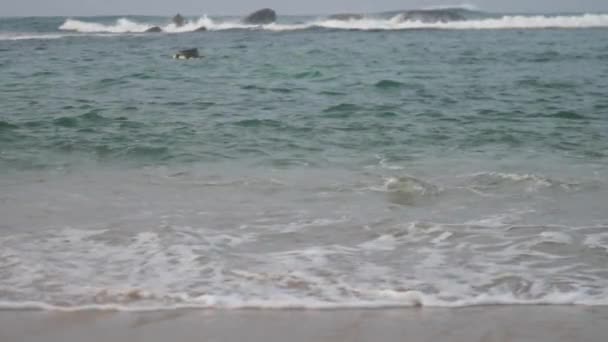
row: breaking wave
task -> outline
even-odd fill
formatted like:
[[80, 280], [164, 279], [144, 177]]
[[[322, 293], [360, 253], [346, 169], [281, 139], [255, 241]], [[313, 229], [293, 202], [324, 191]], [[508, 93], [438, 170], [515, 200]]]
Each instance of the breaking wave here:
[[[266, 25], [251, 25], [236, 21], [224, 21], [214, 20], [206, 16], [204, 16], [194, 21], [190, 21], [184, 25], [179, 27], [172, 23], [162, 26], [160, 26], [163, 32], [170, 33], [174, 33], [193, 32], [204, 26], [208, 30], [213, 31], [243, 29], [261, 29], [275, 31], [280, 31], [304, 29], [311, 27], [305, 24], [297, 25], [285, 25], [274, 23]], [[145, 31], [158, 25], [147, 23], [139, 23], [126, 18], [121, 18], [112, 24], [105, 24], [83, 21], [72, 19], [67, 19], [59, 28], [60, 30], [87, 33], [145, 33]]]
[[[181, 27], [171, 24], [160, 27], [164, 32], [171, 33], [192, 32], [204, 26], [209, 31], [233, 30], [240, 29], [278, 31], [286, 31], [312, 29], [367, 30], [397, 30], [420, 29], [465, 30], [514, 29], [581, 28], [608, 27], [608, 14], [595, 14], [550, 16], [544, 15], [527, 16], [521, 15], [458, 21], [436, 22], [431, 22], [419, 20], [404, 20], [402, 13], [389, 18], [368, 17], [354, 18], [347, 20], [317, 18], [302, 24], [275, 23], [264, 25], [251, 25], [236, 21], [224, 21], [204, 16]], [[126, 18], [122, 18], [111, 24], [105, 24], [71, 19], [67, 19], [58, 29], [83, 33], [142, 33], [156, 25], [149, 23], [139, 23]]]
[[378, 191], [387, 193], [389, 201], [394, 204], [407, 205], [407, 206], [419, 204], [439, 195], [443, 192], [442, 188], [436, 185], [414, 177], [405, 175], [407, 176], [395, 177], [391, 177], [385, 180], [384, 184], [380, 187], [371, 187], [370, 189], [374, 191]]
[[115, 24], [109, 25], [98, 23], [82, 21], [70, 19], [66, 20], [59, 28], [60, 30], [69, 31], [74, 31], [84, 33], [120, 33], [143, 32], [154, 25], [142, 24], [124, 18], [122, 18], [117, 20]]
[[[542, 298], [532, 299], [521, 299], [509, 294], [483, 295], [470, 299], [451, 302], [440, 300], [433, 295], [429, 295], [416, 291], [397, 291], [385, 290], [377, 293], [385, 298], [379, 301], [355, 301], [339, 303], [334, 303], [326, 301], [293, 298], [282, 300], [260, 299], [247, 299], [236, 296], [210, 296], [206, 295], [190, 298], [186, 295], [179, 294], [156, 298], [161, 302], [149, 305], [137, 305], [126, 303], [113, 303], [70, 306], [33, 301], [14, 302], [6, 301], [0, 301], [0, 310], [34, 310], [68, 312], [93, 311], [144, 312], [190, 309], [213, 309], [236, 310], [246, 309], [291, 310], [295, 309], [306, 310], [366, 309], [401, 308], [428, 307], [454, 308], [495, 305], [564, 305], [607, 306], [608, 302], [595, 300], [588, 298], [583, 294], [555, 292]], [[169, 298], [182, 298], [180, 302], [170, 304], [166, 303]]]
[[473, 4], [467, 3], [461, 3], [463, 4], [449, 5], [451, 4], [442, 5], [438, 5], [428, 6], [422, 9], [427, 10], [436, 10], [455, 9], [459, 9], [471, 11], [478, 11], [479, 7]]
[[[228, 234], [185, 227], [174, 227], [164, 232], [142, 232], [129, 236], [118, 237], [110, 230], [84, 230], [67, 228], [41, 235], [23, 234], [0, 238], [0, 268], [2, 274], [0, 310], [25, 310], [76, 311], [87, 310], [120, 311], [146, 311], [186, 309], [313, 309], [426, 307], [460, 307], [486, 305], [607, 305], [603, 258], [608, 241], [604, 226], [583, 227], [488, 225], [479, 221], [475, 223], [453, 224], [418, 222], [396, 226], [347, 244], [321, 244], [261, 253], [252, 252], [251, 245], [268, 238], [255, 233]], [[566, 260], [585, 248], [588, 257], [598, 258], [598, 264], [581, 265], [574, 262], [555, 262], [559, 258]], [[400, 255], [400, 261], [387, 263], [373, 260], [387, 260], [388, 255]], [[315, 225], [324, 227], [327, 222], [322, 220]]]
[[0, 41], [8, 41], [31, 40], [49, 40], [58, 39], [70, 36], [72, 35], [67, 34], [42, 34], [12, 33], [0, 33]]
[[598, 187], [599, 183], [590, 180], [581, 182], [572, 180], [564, 180], [547, 177], [542, 175], [530, 174], [501, 173], [499, 172], [481, 172], [471, 176], [468, 182], [468, 186], [478, 190], [508, 190], [524, 189], [527, 192], [536, 192], [545, 189], [559, 190], [569, 192], [576, 191], [582, 189], [592, 189]]

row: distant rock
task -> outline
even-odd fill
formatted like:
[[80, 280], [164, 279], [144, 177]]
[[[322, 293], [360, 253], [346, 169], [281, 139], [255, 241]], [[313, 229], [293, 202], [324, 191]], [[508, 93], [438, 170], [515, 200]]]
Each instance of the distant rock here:
[[352, 20], [360, 20], [364, 18], [364, 16], [360, 14], [351, 14], [345, 13], [347, 14], [335, 14], [328, 17], [328, 19], [333, 20], [347, 21]]
[[207, 31], [207, 28], [204, 26], [202, 26], [194, 30], [194, 32], [202, 32]]
[[267, 8], [255, 12], [244, 18], [243, 21], [248, 24], [267, 24], [275, 22], [277, 18], [276, 12], [274, 10]]
[[178, 27], [181, 27], [185, 25], [186, 23], [186, 19], [182, 16], [179, 13], [172, 18], [172, 23]]
[[158, 33], [163, 32], [161, 28], [157, 26], [154, 26], [150, 28], [144, 31], [144, 32], [149, 33]]
[[195, 48], [193, 49], [182, 50], [173, 56], [174, 59], [190, 59], [199, 58], [201, 57], [199, 53], [198, 49]]

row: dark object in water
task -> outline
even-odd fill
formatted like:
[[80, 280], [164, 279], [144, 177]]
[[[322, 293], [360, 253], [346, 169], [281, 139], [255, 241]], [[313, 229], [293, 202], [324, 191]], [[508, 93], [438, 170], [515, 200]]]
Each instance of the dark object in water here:
[[265, 8], [255, 12], [244, 18], [243, 22], [250, 24], [267, 24], [275, 22], [277, 17], [275, 11], [269, 8]]
[[204, 26], [202, 26], [194, 30], [194, 32], [202, 32], [207, 31], [207, 28]]
[[181, 27], [185, 25], [186, 21], [184, 17], [179, 14], [176, 14], [172, 19], [172, 23], [176, 25], [177, 27]]
[[189, 49], [180, 51], [172, 57], [175, 59], [190, 59], [199, 58], [201, 57], [199, 53], [197, 48], [193, 48], [195, 49]]
[[328, 17], [328, 19], [333, 20], [347, 21], [352, 20], [360, 20], [364, 18], [365, 17], [361, 14], [351, 14], [348, 13], [344, 14], [335, 14]]
[[158, 33], [162, 32], [162, 29], [161, 28], [157, 26], [154, 26], [144, 31], [146, 33]]

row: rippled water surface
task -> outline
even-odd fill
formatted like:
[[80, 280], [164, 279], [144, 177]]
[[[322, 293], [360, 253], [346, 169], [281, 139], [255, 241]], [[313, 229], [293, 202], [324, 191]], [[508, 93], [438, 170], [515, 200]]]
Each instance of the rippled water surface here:
[[[450, 306], [527, 303], [606, 305], [608, 278], [608, 40], [602, 15], [549, 22], [503, 20], [460, 27], [393, 27], [390, 21], [341, 24], [296, 18], [277, 27], [227, 27], [201, 19], [212, 31], [152, 34], [128, 33], [124, 27], [144, 28], [161, 20], [141, 18], [113, 24], [119, 18], [89, 18], [74, 22], [65, 18], [0, 19], [0, 307], [57, 309], [114, 308], [134, 310], [185, 307], [307, 307]], [[196, 46], [205, 58], [178, 62], [170, 57], [175, 51]], [[90, 22], [106, 28], [87, 32]]]

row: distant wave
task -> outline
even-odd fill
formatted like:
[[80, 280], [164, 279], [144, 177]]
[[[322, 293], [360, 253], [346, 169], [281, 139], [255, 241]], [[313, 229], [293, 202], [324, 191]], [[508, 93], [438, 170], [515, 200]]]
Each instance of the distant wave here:
[[99, 23], [90, 22], [68, 19], [59, 28], [60, 30], [81, 32], [86, 33], [102, 32], [107, 33], [118, 33], [143, 32], [152, 26], [152, 25], [136, 23], [125, 18], [121, 18], [113, 25], [107, 25]]
[[[224, 21], [214, 20], [206, 16], [203, 16], [195, 21], [191, 21], [183, 26], [179, 27], [172, 23], [164, 26], [160, 26], [164, 32], [173, 33], [192, 32], [203, 26], [212, 31], [242, 29], [262, 29], [276, 31], [298, 30], [312, 27], [314, 25], [302, 24], [285, 24], [285, 25], [274, 23], [262, 26], [247, 24], [237, 21]], [[126, 18], [122, 18], [117, 20], [114, 24], [105, 24], [68, 19], [59, 27], [60, 30], [87, 33], [143, 33], [147, 30], [157, 25], [149, 23], [138, 23]]]
[[433, 29], [452, 29], [456, 30], [461, 29], [529, 29], [555, 28], [578, 28], [601, 27], [608, 27], [608, 15], [586, 14], [587, 15], [569, 16], [506, 16], [499, 18], [489, 18], [477, 20], [470, 20], [447, 22], [439, 22], [431, 23], [419, 21], [402, 21], [399, 15], [387, 20], [379, 19], [367, 19], [346, 21], [328, 20], [315, 23], [315, 26], [338, 29], [381, 30]]
[[37, 34], [15, 33], [0, 33], [0, 41], [4, 41], [8, 40], [12, 41], [23, 40], [40, 40], [59, 39], [70, 35], [62, 34]]
[[[583, 15], [575, 15], [547, 16], [543, 15], [529, 16], [522, 15], [447, 22], [403, 21], [401, 15], [397, 15], [390, 18], [381, 18], [365, 17], [361, 19], [342, 20], [318, 19], [300, 24], [283, 24], [275, 23], [264, 25], [251, 25], [236, 21], [227, 21], [215, 20], [204, 16], [181, 27], [170, 24], [161, 27], [164, 32], [172, 33], [191, 32], [203, 26], [212, 31], [243, 29], [252, 29], [274, 31], [280, 31], [301, 30], [319, 28], [353, 30], [397, 30], [420, 29], [469, 30], [502, 29], [584, 28], [603, 27], [608, 27], [608, 14], [585, 14]], [[60, 30], [84, 33], [142, 33], [155, 25], [151, 23], [139, 23], [122, 17], [112, 24], [106, 24], [68, 19], [59, 27]]]
[[479, 7], [473, 4], [467, 3], [461, 3], [463, 4], [458, 4], [452, 5], [454, 4], [437, 5], [429, 6], [422, 8], [425, 10], [434, 10], [455, 9], [459, 9], [471, 11], [478, 11]]
[[[71, 37], [82, 37], [83, 35], [79, 33], [32, 33], [14, 32], [9, 33], [0, 33], [0, 41], [10, 41], [33, 40], [53, 40]], [[86, 36], [107, 37], [112, 37], [117, 34], [121, 34], [123, 32], [120, 32], [113, 34], [98, 32], [92, 32], [91, 34], [87, 34]]]

